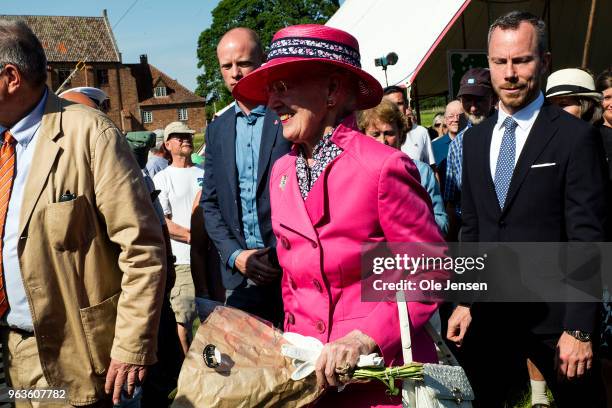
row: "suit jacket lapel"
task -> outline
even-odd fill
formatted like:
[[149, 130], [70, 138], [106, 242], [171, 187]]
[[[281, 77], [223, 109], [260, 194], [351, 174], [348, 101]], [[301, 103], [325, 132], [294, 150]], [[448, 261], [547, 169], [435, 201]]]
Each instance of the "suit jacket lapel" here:
[[279, 220], [282, 226], [314, 242], [318, 241], [316, 232], [314, 228], [308, 213], [298, 185], [295, 163], [295, 153], [291, 153], [292, 157], [292, 164], [281, 174], [280, 185], [274, 185], [270, 188], [281, 188], [281, 208], [286, 209], [282, 213], [286, 215]]
[[45, 110], [40, 128], [34, 142], [36, 143], [33, 157], [35, 161], [33, 161], [26, 181], [20, 213], [19, 236], [22, 236], [26, 226], [45, 186], [48, 178], [60, 149], [54, 140], [61, 132], [61, 114], [62, 108], [60, 99], [49, 91], [46, 103]]
[[283, 136], [279, 134], [280, 124], [274, 113], [268, 108], [264, 117], [264, 121], [261, 139], [258, 165], [257, 180], [257, 189], [258, 191], [264, 178], [265, 179], [264, 175], [269, 165], [273, 147], [276, 143], [276, 139]]
[[482, 166], [481, 170], [483, 173], [486, 183], [484, 187], [486, 191], [485, 192], [488, 200], [493, 203], [493, 207], [497, 208], [501, 212], [498, 201], [493, 178], [491, 176], [491, 170], [490, 151], [493, 133], [497, 120], [497, 112], [486, 124], [482, 124], [485, 138], [482, 148], [483, 150], [479, 156], [482, 157]]
[[236, 153], [236, 116], [232, 107], [231, 109], [231, 114], [227, 115], [227, 122], [218, 128], [223, 129], [227, 129], [227, 133], [220, 135], [221, 137], [222, 154], [221, 158], [224, 162], [226, 169], [226, 174], [228, 178], [229, 185], [232, 191], [234, 198], [238, 196], [237, 192], [238, 188], [237, 184]]
[[550, 111], [548, 105], [543, 105], [534, 123], [517, 162], [509, 188], [504, 208], [504, 212], [506, 212], [530, 169], [556, 132], [558, 127], [552, 122], [558, 115]]

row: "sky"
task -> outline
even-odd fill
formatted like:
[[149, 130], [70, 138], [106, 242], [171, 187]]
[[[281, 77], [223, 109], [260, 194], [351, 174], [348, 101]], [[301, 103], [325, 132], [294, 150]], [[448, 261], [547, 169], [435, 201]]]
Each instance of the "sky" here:
[[201, 32], [212, 24], [212, 12], [219, 0], [52, 0], [0, 0], [2, 4], [0, 13], [12, 15], [54, 15], [77, 16], [102, 16], [103, 9], [107, 10], [109, 21], [114, 33], [124, 63], [138, 63], [140, 54], [147, 54], [149, 63], [157, 67], [192, 91], [196, 89], [196, 77], [202, 73], [202, 68], [198, 69], [196, 51], [198, 38]]

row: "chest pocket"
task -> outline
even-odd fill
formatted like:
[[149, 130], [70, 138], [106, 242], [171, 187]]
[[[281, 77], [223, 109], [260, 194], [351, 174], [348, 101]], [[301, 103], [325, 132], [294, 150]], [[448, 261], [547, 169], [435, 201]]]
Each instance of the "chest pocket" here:
[[91, 207], [85, 196], [78, 196], [76, 199], [68, 201], [48, 204], [45, 210], [45, 228], [48, 233], [48, 240], [57, 251], [74, 251], [80, 248], [87, 247], [95, 236], [95, 227], [92, 218]]

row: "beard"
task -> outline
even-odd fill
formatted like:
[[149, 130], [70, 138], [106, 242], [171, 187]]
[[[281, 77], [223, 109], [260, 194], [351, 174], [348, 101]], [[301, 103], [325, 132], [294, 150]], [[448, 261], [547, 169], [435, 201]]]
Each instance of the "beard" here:
[[481, 123], [486, 119], [486, 115], [478, 115], [467, 113], [466, 114], [466, 115], [468, 119], [472, 124], [473, 125], [477, 125]]
[[[495, 90], [502, 104], [507, 107], [510, 108], [516, 112], [523, 108], [536, 98], [540, 88], [539, 84], [536, 79], [531, 85], [528, 83], [504, 83], [498, 86], [495, 86]], [[514, 88], [518, 88], [518, 92], [511, 94], [504, 92], [505, 89], [511, 89]]]
[[191, 157], [191, 155], [193, 152], [193, 147], [181, 147], [179, 151], [178, 150], [178, 155], [182, 157]]

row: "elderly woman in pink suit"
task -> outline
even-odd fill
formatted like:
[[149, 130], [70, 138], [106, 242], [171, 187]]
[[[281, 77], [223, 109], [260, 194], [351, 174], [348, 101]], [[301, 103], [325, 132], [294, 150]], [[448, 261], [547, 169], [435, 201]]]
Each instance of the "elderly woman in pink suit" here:
[[[284, 137], [294, 143], [292, 151], [274, 164], [270, 184], [273, 229], [277, 238], [277, 254], [283, 270], [282, 289], [285, 313], [285, 330], [315, 337], [326, 344], [316, 366], [317, 379], [322, 388], [340, 385], [335, 369], [354, 367], [359, 355], [377, 352], [382, 354], [387, 365], [401, 365], [402, 359], [398, 311], [395, 302], [363, 302], [361, 298], [361, 252], [363, 243], [392, 242], [443, 242], [435, 222], [428, 195], [419, 182], [419, 174], [412, 161], [404, 154], [357, 131], [354, 111], [374, 107], [381, 101], [382, 89], [375, 79], [360, 68], [360, 58], [357, 40], [345, 31], [319, 25], [299, 25], [281, 29], [273, 38], [266, 64], [241, 80], [234, 89], [234, 97], [266, 104], [278, 114], [283, 125]], [[401, 406], [400, 397], [387, 397], [381, 384], [351, 384], [342, 392], [326, 392], [317, 406], [347, 406], [356, 407]], [[437, 362], [434, 344], [422, 328], [438, 305], [409, 302], [414, 361]]]

